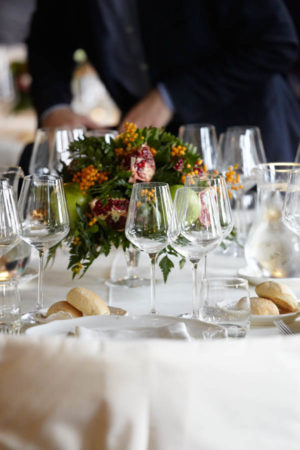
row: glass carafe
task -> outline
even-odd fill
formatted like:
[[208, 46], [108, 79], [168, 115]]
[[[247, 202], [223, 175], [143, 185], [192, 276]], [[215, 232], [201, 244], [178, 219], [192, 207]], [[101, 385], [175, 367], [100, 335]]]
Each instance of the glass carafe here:
[[282, 220], [282, 215], [284, 199], [291, 169], [300, 168], [300, 164], [282, 163], [271, 163], [269, 164], [260, 164], [255, 170], [257, 178], [257, 199], [256, 216], [248, 236], [245, 247], [245, 256], [248, 267], [254, 273], [259, 273], [263, 276], [268, 277], [279, 278], [298, 277], [300, 273], [300, 238], [286, 227]]

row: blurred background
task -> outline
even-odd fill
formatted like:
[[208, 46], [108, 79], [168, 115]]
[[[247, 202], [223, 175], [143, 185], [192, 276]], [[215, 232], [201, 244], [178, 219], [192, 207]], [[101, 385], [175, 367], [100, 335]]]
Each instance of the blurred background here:
[[[1, 0], [0, 5], [0, 148], [1, 164], [15, 164], [19, 160], [19, 156], [26, 143], [33, 141], [36, 124], [36, 116], [31, 106], [30, 95], [31, 78], [27, 71], [26, 56], [26, 40], [32, 15], [35, 8], [35, 0]], [[74, 53], [74, 58], [77, 63], [73, 76], [72, 86], [73, 98], [72, 106], [75, 111], [82, 114], [87, 114], [101, 126], [113, 126], [118, 123], [120, 115], [118, 109], [110, 97], [98, 76], [87, 60], [83, 50], [79, 49]], [[289, 81], [300, 102], [300, 55], [297, 63], [288, 76]], [[300, 7], [299, 0], [285, 0], [299, 34], [300, 34]]]
[[[37, 124], [36, 115], [31, 105], [30, 92], [31, 78], [27, 69], [27, 59], [26, 38], [29, 30], [31, 18], [35, 8], [35, 0], [0, 0], [0, 165], [12, 165], [16, 164], [26, 143], [33, 141]], [[113, 126], [119, 122], [119, 111], [93, 68], [89, 63], [83, 50], [79, 49], [74, 53], [74, 59], [77, 63], [73, 76], [72, 85], [73, 99], [72, 106], [75, 111], [81, 114], [88, 114], [95, 122], [104, 127]]]

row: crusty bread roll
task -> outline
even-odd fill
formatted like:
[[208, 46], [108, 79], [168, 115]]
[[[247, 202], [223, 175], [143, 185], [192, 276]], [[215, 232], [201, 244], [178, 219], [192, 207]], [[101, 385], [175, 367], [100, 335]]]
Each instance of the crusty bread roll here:
[[256, 286], [255, 290], [258, 296], [272, 300], [278, 307], [287, 312], [294, 312], [298, 310], [298, 304], [297, 299], [295, 295], [288, 285], [282, 283], [271, 281], [266, 281]]
[[48, 317], [53, 314], [60, 312], [68, 313], [70, 316], [75, 318], [78, 317], [82, 317], [82, 312], [77, 309], [66, 301], [58, 301], [50, 306], [46, 314], [47, 318]]
[[260, 297], [251, 297], [250, 300], [251, 310], [251, 314], [258, 315], [279, 315], [280, 313], [278, 308], [274, 302], [268, 299]]
[[97, 294], [90, 290], [86, 288], [77, 287], [70, 290], [67, 294], [66, 299], [68, 303], [69, 303], [80, 311], [85, 315], [110, 315], [110, 310], [106, 304]]

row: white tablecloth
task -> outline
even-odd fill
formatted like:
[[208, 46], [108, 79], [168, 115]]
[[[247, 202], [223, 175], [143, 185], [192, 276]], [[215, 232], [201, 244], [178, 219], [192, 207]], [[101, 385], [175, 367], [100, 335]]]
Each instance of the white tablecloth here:
[[[274, 327], [261, 329], [253, 329], [246, 339], [188, 342], [168, 341], [102, 342], [98, 340], [49, 338], [11, 337], [0, 337], [0, 448], [18, 450], [87, 450], [91, 449], [126, 450], [230, 450], [238, 448], [249, 450], [298, 449], [300, 440], [300, 382], [300, 337], [281, 337]], [[53, 266], [46, 271], [45, 305], [63, 299], [69, 288], [79, 285], [88, 287], [96, 291], [113, 305], [125, 308], [130, 313], [146, 313], [149, 309], [149, 289], [108, 289], [102, 281], [109, 277], [112, 262], [114, 271], [118, 271], [121, 258], [113, 253], [108, 259], [100, 258], [83, 279], [72, 281], [70, 273], [65, 270], [67, 258], [60, 254]], [[188, 310], [191, 300], [191, 274], [188, 266], [181, 271], [173, 271], [167, 286], [159, 282], [157, 292], [159, 313], [176, 314]], [[220, 256], [209, 256], [209, 274], [233, 275], [244, 261]], [[36, 280], [21, 285], [23, 309], [30, 310], [36, 300]]]
[[[122, 288], [110, 288], [105, 285], [105, 281], [111, 277], [116, 279], [125, 275], [126, 271], [125, 259], [122, 250], [114, 251], [107, 257], [101, 256], [91, 267], [82, 279], [76, 278], [72, 281], [72, 272], [66, 270], [69, 256], [65, 253], [59, 252], [53, 266], [46, 269], [45, 276], [44, 302], [46, 307], [59, 300], [64, 300], [66, 294], [71, 287], [81, 286], [86, 287], [98, 293], [109, 305], [123, 308], [130, 314], [148, 314], [150, 309], [150, 288], [146, 287], [130, 289]], [[159, 314], [166, 315], [177, 315], [191, 311], [192, 281], [191, 267], [188, 262], [181, 271], [175, 261], [175, 267], [172, 271], [166, 284], [164, 284], [159, 266], [157, 269], [157, 309]], [[217, 254], [209, 255], [207, 270], [208, 276], [222, 277], [227, 276], [237, 276], [238, 269], [245, 266], [244, 258], [236, 258]], [[30, 311], [34, 306], [36, 299], [37, 279], [27, 283], [22, 283], [20, 287], [21, 291], [22, 307], [24, 312]], [[253, 337], [278, 335], [278, 330], [274, 327], [252, 327], [248, 337]], [[139, 267], [139, 275], [149, 278], [149, 257], [142, 252]], [[255, 289], [250, 286], [251, 292]], [[298, 294], [300, 294], [300, 281]], [[36, 261], [30, 265], [36, 265]]]

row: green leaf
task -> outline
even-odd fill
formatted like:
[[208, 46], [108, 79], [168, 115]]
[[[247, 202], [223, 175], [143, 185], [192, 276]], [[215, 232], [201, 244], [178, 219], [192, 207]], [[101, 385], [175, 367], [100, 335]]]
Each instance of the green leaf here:
[[159, 265], [159, 266], [163, 274], [163, 278], [165, 283], [166, 283], [167, 279], [172, 268], [174, 268], [174, 265], [167, 255], [166, 255], [160, 260]]

